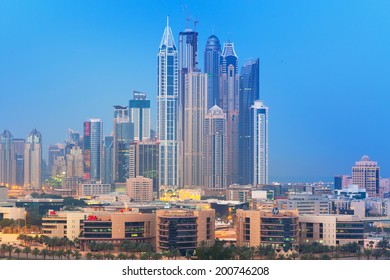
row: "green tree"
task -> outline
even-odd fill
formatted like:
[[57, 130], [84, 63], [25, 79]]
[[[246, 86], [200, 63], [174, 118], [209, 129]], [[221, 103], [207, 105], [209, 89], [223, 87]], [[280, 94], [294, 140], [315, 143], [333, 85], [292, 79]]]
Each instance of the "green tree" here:
[[6, 248], [6, 252], [8, 252], [8, 258], [11, 259], [11, 253], [13, 252], [14, 248], [14, 246], [10, 244], [8, 244]]
[[31, 253], [35, 258], [36, 259], [38, 258], [36, 257], [40, 254], [40, 250], [38, 248], [34, 248]]
[[89, 251], [86, 255], [87, 260], [92, 260], [93, 256], [94, 255], [90, 252]]
[[377, 260], [381, 257], [382, 257], [383, 254], [381, 250], [377, 249], [375, 249], [374, 251], [373, 249], [372, 256]]
[[367, 259], [368, 260], [369, 260], [371, 255], [372, 255], [372, 250], [370, 249], [365, 249], [364, 252], [364, 254]]
[[14, 253], [18, 254], [17, 255], [18, 260], [21, 252], [22, 254], [22, 250], [18, 247], [17, 246], [14, 250]]
[[47, 255], [48, 255], [48, 250], [44, 248], [45, 249], [42, 249], [40, 253], [41, 255], [41, 257], [42, 255], [44, 260], [45, 260]]
[[32, 250], [31, 251], [31, 247], [28, 246], [24, 248], [22, 252], [25, 254], [26, 254], [26, 258], [28, 259], [28, 255], [30, 254]]
[[77, 260], [80, 260], [81, 256], [81, 255], [80, 251], [76, 249], [73, 253], [73, 257]]

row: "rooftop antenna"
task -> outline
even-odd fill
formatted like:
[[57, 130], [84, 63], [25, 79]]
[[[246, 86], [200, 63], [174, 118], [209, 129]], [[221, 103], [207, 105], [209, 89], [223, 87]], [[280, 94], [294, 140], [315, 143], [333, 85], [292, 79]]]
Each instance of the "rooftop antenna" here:
[[166, 20], [167, 22], [167, 27], [169, 27], [169, 15], [168, 15]]

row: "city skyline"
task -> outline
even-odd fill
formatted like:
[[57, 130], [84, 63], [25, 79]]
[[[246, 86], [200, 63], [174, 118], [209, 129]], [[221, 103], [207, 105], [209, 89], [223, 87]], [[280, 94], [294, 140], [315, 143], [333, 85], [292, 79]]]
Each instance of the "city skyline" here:
[[[389, 87], [389, 82], [385, 80], [385, 67], [388, 50], [380, 49], [378, 44], [387, 45], [383, 34], [372, 28], [385, 19], [380, 17], [361, 30], [367, 33], [349, 35], [343, 39], [339, 37], [330, 51], [326, 52], [330, 40], [341, 35], [341, 31], [324, 26], [332, 22], [324, 15], [332, 11], [330, 7], [345, 8], [349, 5], [330, 2], [320, 20], [313, 22], [322, 27], [318, 32], [333, 31], [334, 35], [320, 39], [312, 29], [306, 29], [306, 40], [312, 44], [310, 48], [302, 46], [305, 40], [292, 40], [296, 31], [292, 26], [289, 32], [283, 32], [278, 36], [287, 36], [297, 57], [285, 51], [282, 44], [275, 44], [272, 54], [272, 39], [264, 24], [257, 24], [265, 38], [258, 43], [258, 51], [248, 46], [255, 37], [240, 35], [234, 22], [229, 24], [230, 35], [224, 34], [225, 25], [217, 15], [213, 26], [222, 46], [230, 38], [239, 57], [239, 69], [247, 58], [260, 56], [260, 98], [270, 108], [269, 119], [269, 152], [270, 180], [288, 178], [292, 181], [298, 177], [306, 176], [315, 180], [343, 173], [350, 174], [352, 164], [366, 153], [381, 166], [383, 176], [389, 176], [390, 162], [388, 152], [385, 112], [386, 104], [390, 104], [390, 100], [385, 94]], [[0, 49], [0, 54], [5, 62], [0, 68], [0, 74], [7, 78], [0, 85], [0, 91], [10, 93], [0, 95], [0, 101], [8, 105], [1, 113], [0, 130], [8, 129], [15, 138], [24, 138], [34, 127], [43, 134], [43, 157], [46, 158], [48, 145], [65, 142], [67, 129], [72, 128], [82, 133], [82, 122], [91, 117], [102, 119], [104, 123], [103, 137], [110, 134], [112, 129], [111, 118], [113, 104], [127, 105], [135, 88], [147, 93], [151, 101], [152, 127], [156, 129], [156, 52], [166, 14], [170, 14], [170, 18], [174, 40], [178, 41], [178, 34], [186, 28], [185, 14], [180, 7], [180, 2], [164, 7], [153, 20], [148, 18], [145, 31], [151, 39], [144, 38], [140, 31], [136, 32], [131, 27], [122, 25], [116, 21], [109, 26], [100, 26], [117, 32], [112, 35], [115, 43], [110, 44], [104, 41], [105, 37], [81, 40], [71, 49], [74, 55], [78, 47], [83, 51], [73, 59], [80, 58], [83, 52], [91, 51], [93, 55], [73, 64], [80, 66], [77, 79], [68, 72], [72, 64], [54, 57], [54, 62], [48, 63], [49, 57], [67, 53], [53, 50], [45, 55], [35, 48], [51, 38], [60, 38], [50, 34], [39, 33], [42, 41], [35, 39], [31, 47], [21, 46], [25, 51], [20, 54], [27, 59], [25, 66], [9, 54], [18, 50], [17, 45], [25, 39], [16, 35]], [[200, 21], [196, 29], [199, 33], [198, 52], [201, 69], [203, 65], [202, 56], [207, 37], [212, 34], [207, 12], [199, 13], [199, 4], [192, 3], [189, 8]], [[140, 74], [130, 72], [131, 64], [109, 61], [114, 56], [118, 60], [125, 56], [126, 63], [136, 58], [128, 47], [136, 41], [140, 43], [136, 49], [140, 52], [143, 46], [150, 44], [138, 57], [146, 63], [137, 65]], [[12, 14], [4, 17], [0, 37], [6, 36], [11, 29], [12, 17], [17, 15], [14, 9]], [[79, 18], [80, 32], [96, 31], [90, 35], [98, 36], [98, 29], [89, 28], [86, 20]], [[56, 81], [43, 85], [43, 75], [51, 66], [59, 69], [48, 76]], [[249, 2], [258, 8], [269, 9], [270, 14], [275, 15], [277, 8], [271, 4]], [[49, 16], [50, 9], [57, 11], [58, 7], [45, 2], [46, 10], [30, 12]], [[34, 66], [34, 51], [43, 61], [35, 74], [29, 68]], [[88, 59], [97, 58], [104, 49], [112, 54], [87, 66]], [[121, 42], [118, 38], [128, 32], [141, 36]], [[356, 43], [371, 35], [371, 45], [366, 45], [366, 49]], [[60, 101], [55, 93], [66, 89], [73, 89]], [[104, 3], [90, 14], [93, 19], [101, 13]], [[98, 77], [104, 76], [106, 67], [112, 72], [108, 78], [98, 82]], [[24, 35], [34, 35], [34, 29], [25, 27]], [[92, 93], [96, 92], [95, 84], [103, 89], [97, 91], [100, 97], [94, 99]], [[358, 7], [352, 7], [362, 14], [364, 5], [360, 1]], [[25, 114], [11, 114], [16, 107], [21, 108]], [[311, 8], [319, 8], [322, 4], [304, 3]], [[324, 54], [329, 60], [313, 55], [315, 51]], [[121, 2], [117, 5], [128, 9], [131, 5]], [[66, 18], [57, 24], [65, 29]], [[373, 46], [377, 52], [374, 57], [369, 57]], [[351, 23], [342, 31], [354, 30]], [[104, 43], [104, 47], [96, 48], [93, 43]], [[17, 7], [10, 3], [4, 3], [8, 9]], [[340, 21], [343, 9], [334, 17]], [[55, 114], [55, 118], [48, 119], [46, 114]], [[23, 14], [27, 3], [19, 7]], [[369, 12], [365, 20], [374, 20]], [[330, 71], [317, 72], [323, 66]], [[336, 55], [341, 49], [345, 58]], [[296, 18], [300, 11], [294, 6]], [[115, 14], [117, 7], [107, 12]], [[381, 137], [375, 137], [380, 127]], [[109, 87], [120, 80], [119, 86]], [[54, 41], [50, 47], [55, 47], [59, 43]], [[318, 42], [324, 42], [325, 46], [319, 47]], [[32, 26], [44, 23], [38, 20]], [[304, 20], [297, 22], [304, 26], [305, 16]], [[241, 33], [250, 34], [250, 29]], [[216, 8], [211, 4], [210, 12]], [[69, 38], [62, 34], [62, 40]], [[381, 14], [379, 10], [369, 10]], [[284, 9], [291, 4], [285, 3]], [[361, 126], [366, 129], [362, 134]], [[160, 1], [155, 6], [162, 6]], [[71, 39], [75, 34], [68, 34]], [[100, 70], [99, 76], [93, 77]], [[116, 30], [121, 25], [121, 31]], [[120, 51], [115, 53], [117, 47]]]

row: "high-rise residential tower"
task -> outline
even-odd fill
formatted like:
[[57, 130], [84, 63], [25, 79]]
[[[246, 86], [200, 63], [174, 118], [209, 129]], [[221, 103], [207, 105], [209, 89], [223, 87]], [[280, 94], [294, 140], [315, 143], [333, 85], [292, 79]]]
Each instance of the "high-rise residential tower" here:
[[159, 175], [158, 171], [159, 161], [159, 142], [151, 140], [145, 140], [136, 144], [135, 162], [136, 162], [135, 166], [136, 168], [135, 172], [136, 176], [143, 176], [147, 178], [151, 178], [153, 181], [153, 191], [158, 193], [158, 181]]
[[226, 42], [224, 46], [220, 59], [220, 64], [221, 70], [219, 99], [220, 106], [226, 114], [226, 123], [227, 131], [226, 136], [227, 146], [227, 150], [228, 180], [228, 185], [238, 182], [238, 134], [239, 112], [239, 83], [238, 62], [238, 58], [235, 52], [233, 42]]
[[0, 185], [7, 186], [11, 186], [15, 184], [16, 178], [16, 165], [14, 148], [13, 141], [13, 136], [8, 130], [4, 130], [0, 135]]
[[84, 180], [88, 181], [93, 182], [101, 181], [102, 177], [103, 160], [102, 156], [103, 132], [103, 122], [99, 119], [88, 119], [84, 124], [83, 150], [84, 172]]
[[207, 190], [212, 193], [222, 193], [228, 185], [227, 182], [226, 141], [226, 115], [221, 108], [216, 105], [214, 105], [208, 112], [205, 118], [204, 133], [204, 174], [206, 191]]
[[253, 151], [252, 155], [253, 159], [253, 165], [251, 166], [253, 171], [253, 181], [251, 182], [254, 186], [259, 185], [263, 185], [268, 184], [268, 107], [264, 106], [262, 101], [256, 100], [251, 108], [252, 116], [252, 121], [250, 122], [253, 126], [253, 132], [252, 143]]
[[198, 33], [191, 29], [187, 28], [179, 34], [178, 70], [179, 74], [178, 111], [178, 184], [182, 187], [185, 183], [185, 176], [184, 163], [185, 159], [184, 153], [185, 153], [184, 149], [185, 139], [188, 134], [186, 130], [187, 128], [185, 124], [186, 123], [185, 119], [186, 93], [186, 75], [193, 72], [193, 71], [197, 71], [198, 63], [197, 55], [198, 43]]
[[365, 155], [361, 159], [361, 160], [356, 162], [354, 167], [352, 167], [352, 178], [353, 184], [359, 185], [359, 187], [365, 189], [368, 197], [379, 197], [379, 186], [380, 172], [380, 168], [377, 163], [378, 162], [371, 161], [369, 157]]
[[42, 138], [41, 133], [34, 128], [30, 133], [25, 144], [24, 161], [24, 187], [31, 189], [40, 189], [42, 182]]
[[133, 123], [130, 123], [128, 115], [128, 108], [123, 106], [114, 106], [114, 182], [126, 182], [126, 179], [129, 178], [129, 156], [130, 144], [134, 139], [134, 128]]
[[207, 110], [207, 75], [199, 72], [192, 71], [185, 75], [185, 101], [184, 126], [185, 130], [184, 145], [184, 186], [191, 188], [204, 187], [204, 135], [204, 123]]
[[133, 99], [129, 101], [129, 122], [134, 124], [134, 140], [141, 141], [145, 139], [150, 139], [150, 100], [147, 99], [146, 94], [138, 91], [133, 91]]
[[219, 39], [215, 35], [211, 35], [208, 39], [206, 45], [204, 53], [204, 73], [208, 73], [208, 102], [209, 110], [212, 106], [216, 105], [220, 106], [219, 101], [219, 89], [220, 69], [220, 65], [221, 47]]
[[253, 130], [251, 126], [251, 120], [252, 116], [251, 111], [251, 107], [255, 101], [259, 99], [259, 59], [252, 60], [247, 60], [241, 69], [240, 80], [239, 103], [239, 112], [240, 116], [239, 129], [239, 157], [238, 155], [239, 163], [238, 167], [239, 173], [239, 178], [238, 183], [241, 185], [253, 184], [253, 178], [252, 172], [253, 168], [253, 162], [247, 159], [253, 157]]
[[160, 45], [157, 57], [158, 75], [157, 101], [158, 109], [157, 117], [158, 123], [157, 127], [158, 138], [160, 142], [159, 161], [160, 159], [159, 170], [159, 185], [174, 186], [178, 186], [178, 168], [177, 164], [178, 154], [178, 94], [179, 87], [178, 84], [179, 80], [178, 75], [178, 53], [175, 44], [173, 35], [167, 17], [167, 24]]

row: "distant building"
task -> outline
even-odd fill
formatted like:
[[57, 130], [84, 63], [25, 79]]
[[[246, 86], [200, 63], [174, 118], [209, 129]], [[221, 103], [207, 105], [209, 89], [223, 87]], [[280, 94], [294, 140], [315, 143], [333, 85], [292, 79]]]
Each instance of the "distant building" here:
[[354, 167], [352, 167], [352, 174], [353, 184], [359, 185], [360, 188], [366, 189], [367, 195], [369, 197], [379, 197], [379, 188], [380, 168], [377, 164], [377, 162], [371, 161], [368, 156], [363, 156], [361, 161], [357, 161]]
[[15, 164], [16, 171], [15, 180], [15, 184], [20, 187], [24, 185], [24, 159], [25, 143], [25, 139], [15, 139], [14, 137], [13, 142], [15, 154], [15, 159], [16, 163]]
[[66, 177], [76, 177], [80, 179], [84, 178], [83, 177], [83, 153], [82, 149], [78, 146], [72, 146], [74, 147], [70, 148], [69, 152], [66, 156]]
[[129, 121], [134, 124], [134, 140], [139, 141], [150, 139], [150, 100], [146, 99], [146, 94], [138, 91], [133, 91], [133, 99], [129, 101]]
[[159, 175], [158, 171], [159, 157], [159, 142], [154, 140], [145, 140], [137, 143], [135, 147], [136, 150], [135, 155], [135, 176], [143, 176], [147, 178], [151, 178], [153, 181], [153, 191], [158, 193], [158, 181]]
[[92, 196], [104, 194], [107, 194], [111, 192], [111, 186], [110, 184], [92, 183], [83, 183], [85, 184], [80, 184], [79, 189], [79, 196]]
[[41, 133], [34, 128], [30, 133], [25, 144], [24, 161], [24, 187], [30, 189], [40, 189], [42, 185], [42, 138]]
[[193, 255], [200, 242], [204, 241], [208, 247], [215, 243], [215, 212], [213, 209], [203, 210], [180, 210], [170, 209], [168, 210], [156, 210], [156, 251], [161, 252], [168, 251], [172, 249], [178, 249], [181, 255]]
[[364, 234], [364, 226], [362, 221], [358, 216], [344, 215], [302, 215], [299, 217], [300, 239], [300, 244], [309, 244], [316, 242], [330, 246], [340, 246], [349, 243], [355, 242], [363, 246]]
[[127, 179], [126, 183], [127, 187], [127, 193], [131, 201], [142, 203], [151, 202], [153, 199], [153, 180], [142, 176], [138, 176], [135, 178], [131, 178]]
[[215, 35], [211, 35], [208, 39], [205, 47], [204, 56], [204, 73], [207, 73], [208, 77], [208, 102], [207, 102], [209, 109], [215, 105], [220, 106], [220, 96], [219, 92], [220, 84], [219, 86], [220, 72], [220, 67], [219, 63], [221, 52], [221, 47], [219, 39]]
[[287, 201], [287, 210], [298, 210], [300, 215], [305, 214], [330, 214], [330, 203], [329, 199], [319, 196], [308, 194], [291, 194]]
[[99, 119], [88, 119], [84, 124], [83, 150], [84, 172], [84, 180], [90, 182], [96, 182], [102, 180], [103, 166], [103, 159], [102, 155], [103, 149], [103, 122]]
[[25, 214], [25, 208], [17, 207], [0, 207], [0, 221], [4, 219], [11, 219], [16, 220], [20, 219], [24, 220], [26, 219]]
[[104, 146], [104, 173], [102, 182], [105, 184], [113, 184], [114, 180], [114, 174], [113, 170], [114, 160], [114, 137], [112, 136], [105, 136], [104, 141], [103, 148]]
[[2, 202], [6, 202], [8, 198], [8, 188], [4, 186], [0, 186], [0, 203]]
[[367, 190], [363, 188], [359, 188], [359, 185], [350, 185], [338, 191], [337, 190], [338, 195], [344, 197], [348, 197], [352, 199], [352, 198], [359, 199], [365, 199], [367, 196], [366, 191]]
[[276, 249], [280, 248], [286, 251], [293, 249], [298, 244], [299, 228], [298, 215], [297, 211], [273, 210], [274, 211], [241, 210], [237, 210], [237, 226], [236, 230], [237, 242], [237, 246], [245, 246], [249, 247], [263, 245], [270, 245]]
[[60, 143], [56, 143], [58, 144], [50, 145], [49, 144], [48, 151], [48, 170], [52, 177], [56, 177], [55, 176], [56, 174], [53, 175], [53, 167], [57, 158], [57, 157], [61, 156], [64, 157], [65, 155], [65, 145]]
[[340, 190], [348, 186], [348, 180], [351, 179], [352, 179], [352, 177], [348, 175], [338, 175], [334, 177], [334, 189], [336, 190]]
[[226, 200], [238, 201], [243, 202], [247, 202], [251, 200], [252, 191], [253, 187], [252, 185], [242, 185], [234, 184], [229, 186], [230, 187], [226, 189]]
[[11, 186], [15, 185], [16, 179], [16, 169], [15, 152], [13, 142], [13, 137], [11, 133], [7, 130], [6, 130], [0, 134], [0, 185]]

